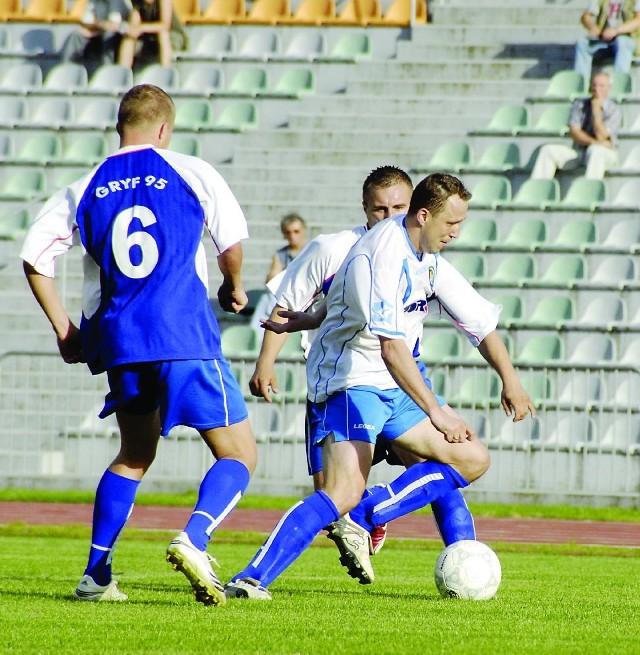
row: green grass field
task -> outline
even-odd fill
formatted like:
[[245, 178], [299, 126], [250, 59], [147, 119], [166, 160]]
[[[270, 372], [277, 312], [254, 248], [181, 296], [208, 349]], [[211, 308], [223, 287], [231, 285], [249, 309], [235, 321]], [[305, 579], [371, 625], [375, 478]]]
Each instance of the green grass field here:
[[[438, 543], [391, 540], [373, 561], [378, 577], [375, 584], [365, 588], [353, 581], [339, 565], [335, 546], [320, 536], [312, 547], [272, 585], [273, 602], [235, 601], [216, 609], [196, 604], [187, 581], [164, 561], [165, 547], [174, 534], [126, 529], [115, 556], [114, 569], [130, 601], [119, 605], [81, 603], [71, 598], [88, 552], [89, 532], [86, 526], [48, 527], [0, 526], [0, 653], [229, 653], [394, 655], [463, 654], [635, 655], [640, 652], [640, 549], [493, 545], [501, 560], [504, 578], [497, 599], [484, 602], [445, 600], [438, 595], [433, 580], [433, 565], [441, 547]], [[224, 582], [247, 563], [261, 542], [262, 536], [219, 532], [209, 548], [221, 564], [220, 577]]]

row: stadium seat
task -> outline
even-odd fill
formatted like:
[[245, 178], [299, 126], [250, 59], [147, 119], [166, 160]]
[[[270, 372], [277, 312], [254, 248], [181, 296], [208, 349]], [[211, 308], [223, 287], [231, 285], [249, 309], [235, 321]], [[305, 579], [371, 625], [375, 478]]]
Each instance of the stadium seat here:
[[634, 145], [629, 151], [627, 155], [621, 165], [620, 170], [628, 174], [628, 173], [633, 172], [633, 173], [640, 172], [640, 145]]
[[85, 166], [81, 168], [63, 168], [55, 176], [52, 188], [54, 190], [58, 190], [75, 182], [88, 172], [88, 170]]
[[290, 16], [279, 21], [284, 24], [299, 25], [320, 25], [334, 21], [336, 14], [336, 8], [334, 0], [301, 0], [301, 1]]
[[255, 359], [259, 351], [260, 344], [256, 330], [251, 325], [233, 325], [223, 329], [221, 335], [221, 345], [224, 356], [230, 359]]
[[467, 142], [447, 142], [440, 145], [433, 154], [430, 160], [427, 164], [417, 164], [412, 170], [418, 173], [445, 172], [454, 173], [459, 173], [465, 166], [470, 165], [473, 159], [473, 151], [471, 145]]
[[569, 130], [568, 124], [571, 107], [570, 105], [551, 105], [543, 110], [540, 116], [534, 125], [522, 127], [515, 132], [519, 135], [532, 135], [539, 136], [560, 137], [566, 135]]
[[631, 211], [637, 211], [640, 206], [640, 187], [635, 180], [627, 180], [622, 184], [615, 197], [611, 202], [611, 209], [618, 211], [622, 210]]
[[262, 97], [271, 97], [296, 99], [308, 94], [315, 92], [315, 75], [313, 69], [299, 68], [290, 68], [284, 71], [273, 87], [259, 94]]
[[460, 274], [462, 274], [468, 281], [472, 282], [484, 280], [486, 273], [486, 263], [483, 255], [475, 253], [467, 253], [463, 254], [457, 254], [447, 258]]
[[117, 64], [102, 64], [94, 73], [89, 81], [87, 89], [89, 93], [93, 94], [100, 93], [112, 95], [120, 95], [127, 90], [132, 87], [134, 82], [131, 68]]
[[43, 170], [39, 168], [33, 168], [28, 170], [12, 171], [0, 184], [0, 199], [5, 200], [31, 200], [36, 197], [44, 195], [46, 188], [46, 178]]
[[513, 254], [507, 256], [499, 262], [491, 276], [482, 280], [482, 286], [496, 286], [521, 287], [526, 283], [534, 279], [537, 271], [536, 263], [533, 257], [527, 254]]
[[553, 100], [558, 99], [572, 101], [587, 94], [584, 77], [580, 73], [571, 69], [558, 71], [553, 75], [544, 93], [545, 100]]
[[88, 79], [87, 70], [84, 65], [70, 62], [64, 62], [56, 65], [50, 70], [45, 78], [41, 87], [35, 91], [39, 93], [56, 94], [70, 94], [86, 88], [88, 84]]
[[614, 100], [619, 101], [623, 100], [627, 96], [633, 94], [633, 81], [630, 74], [621, 72], [622, 71], [611, 70], [609, 73], [611, 80], [611, 96]]
[[173, 7], [181, 22], [186, 25], [190, 23], [200, 15], [200, 4], [199, 0], [173, 0]]
[[616, 358], [616, 348], [613, 339], [608, 335], [599, 333], [583, 334], [567, 360], [570, 364], [578, 364], [595, 365], [608, 364], [614, 362]]
[[[412, 19], [411, 12], [412, 4], [411, 0], [392, 0], [388, 7], [381, 17], [372, 19], [368, 21], [368, 25], [374, 26], [399, 27], [406, 27], [410, 26]], [[427, 9], [426, 0], [415, 0], [415, 11], [414, 22], [418, 24], [423, 24], [427, 22]]]
[[495, 209], [503, 203], [511, 201], [512, 197], [512, 189], [510, 180], [506, 177], [501, 175], [493, 175], [482, 179], [477, 182], [473, 189], [471, 198], [469, 202], [469, 207], [476, 209]]
[[437, 364], [445, 364], [457, 360], [460, 356], [462, 351], [460, 335], [456, 332], [449, 330], [430, 330], [427, 328], [424, 332], [421, 344], [421, 349], [420, 360], [426, 363]]
[[27, 0], [22, 11], [12, 16], [9, 16], [9, 20], [23, 22], [52, 22], [59, 17], [65, 19], [67, 12], [65, 0]]
[[624, 300], [618, 296], [611, 294], [600, 294], [590, 301], [580, 313], [579, 317], [573, 321], [567, 322], [563, 327], [566, 329], [589, 330], [602, 329], [610, 329], [612, 325], [624, 322], [627, 316], [626, 305]]
[[220, 29], [213, 30], [209, 28], [201, 28], [203, 31], [196, 33], [192, 40], [193, 44], [188, 50], [176, 53], [175, 54], [177, 60], [213, 60], [220, 61], [226, 57], [233, 54], [236, 48], [236, 35], [227, 29], [218, 30]]
[[511, 327], [518, 326], [525, 328], [544, 329], [559, 330], [566, 322], [575, 319], [575, 308], [573, 299], [568, 296], [560, 295], [550, 295], [540, 299], [529, 316], [524, 317], [517, 321], [512, 321]]
[[640, 222], [635, 218], [630, 219], [618, 220], [611, 227], [604, 240], [600, 243], [595, 243], [586, 249], [587, 252], [633, 253], [640, 252]]
[[497, 207], [507, 209], [521, 209], [544, 210], [552, 206], [558, 202], [560, 198], [560, 188], [557, 179], [529, 179], [524, 180], [522, 185], [518, 190], [512, 200], [498, 203]]
[[196, 132], [204, 128], [209, 128], [212, 124], [212, 111], [210, 102], [203, 99], [177, 99], [176, 106], [175, 128], [178, 130], [184, 130]]
[[191, 69], [184, 77], [180, 92], [177, 96], [185, 94], [197, 96], [212, 96], [217, 94], [223, 89], [224, 83], [224, 75], [222, 70], [212, 65], [202, 66], [200, 65]]
[[566, 194], [559, 203], [554, 204], [552, 209], [559, 209], [569, 211], [594, 211], [602, 204], [606, 202], [608, 198], [606, 181], [597, 179], [590, 179], [583, 177], [578, 177], [573, 180]]
[[18, 240], [24, 238], [30, 222], [30, 215], [28, 210], [24, 209], [0, 217], [0, 240]]
[[200, 141], [194, 137], [182, 135], [174, 135], [171, 140], [169, 149], [173, 151], [192, 156], [201, 157], [201, 148]]
[[628, 365], [633, 367], [637, 367], [640, 360], [640, 339], [635, 338], [624, 348], [618, 362], [624, 365]]
[[521, 373], [522, 384], [529, 394], [534, 403], [538, 407], [542, 407], [548, 401], [554, 398], [554, 385], [552, 380], [546, 371], [539, 371], [534, 369], [530, 369]]
[[263, 28], [258, 28], [250, 32], [239, 42], [236, 52], [228, 54], [223, 58], [227, 60], [252, 61], [266, 61], [276, 54], [280, 52], [280, 37], [278, 32]]
[[253, 0], [249, 9], [244, 16], [236, 18], [235, 23], [247, 23], [259, 25], [274, 25], [284, 19], [285, 20], [291, 16], [291, 10], [289, 0]]
[[552, 261], [542, 275], [538, 278], [526, 281], [525, 286], [539, 288], [545, 288], [568, 289], [575, 287], [577, 282], [587, 277], [587, 263], [583, 255], [569, 254], [568, 255], [557, 258]]
[[330, 25], [353, 26], [360, 26], [364, 27], [368, 26], [371, 20], [381, 18], [382, 14], [380, 0], [345, 0], [338, 11], [334, 6], [334, 15], [325, 19], [324, 23]]
[[490, 436], [488, 446], [504, 450], [530, 451], [541, 447], [542, 440], [545, 429], [543, 425], [544, 419], [540, 416], [535, 416], [516, 423], [509, 419], [503, 419], [500, 423], [500, 427], [495, 435]]
[[247, 102], [237, 102], [224, 107], [209, 129], [214, 131], [233, 132], [241, 132], [248, 129], [252, 129], [256, 127], [258, 123], [258, 111], [255, 104]]
[[514, 136], [521, 130], [530, 124], [530, 112], [528, 106], [519, 104], [499, 106], [487, 126], [481, 130], [477, 130], [475, 134], [483, 134], [499, 136]]
[[492, 250], [519, 251], [532, 251], [547, 241], [547, 227], [545, 221], [540, 219], [528, 219], [516, 221], [506, 237], [491, 245]]
[[520, 149], [518, 143], [506, 141], [498, 140], [488, 145], [477, 162], [468, 164], [462, 167], [462, 171], [468, 173], [500, 173], [509, 171], [520, 167], [521, 163]]
[[23, 97], [6, 95], [8, 96], [0, 96], [0, 126], [10, 128], [26, 123], [28, 118], [27, 103]]
[[0, 135], [0, 161], [11, 160], [13, 156], [14, 152], [14, 141], [12, 133], [5, 133]]
[[499, 294], [489, 299], [495, 304], [503, 306], [499, 318], [499, 326], [508, 329], [513, 323], [521, 320], [524, 316], [524, 303], [521, 296], [512, 294]]
[[568, 416], [564, 416], [559, 419], [552, 422], [550, 426], [550, 431], [547, 437], [543, 441], [542, 445], [545, 450], [558, 450], [562, 452], [569, 452], [582, 447], [583, 444], [594, 444], [597, 440], [597, 428], [595, 420], [591, 417], [583, 413], [573, 412]]
[[5, 22], [13, 17], [17, 17], [21, 15], [22, 11], [22, 0], [0, 0], [0, 21]]
[[552, 243], [546, 243], [537, 249], [548, 251], [567, 252], [583, 252], [588, 249], [591, 245], [598, 243], [599, 238], [597, 225], [592, 221], [588, 219], [574, 219], [566, 223], [563, 223], [555, 239]]
[[290, 360], [302, 362], [304, 361], [304, 351], [301, 342], [300, 334], [295, 333], [290, 335], [289, 335], [280, 351], [278, 355], [278, 360]]
[[211, 0], [204, 10], [197, 16], [193, 16], [190, 21], [191, 24], [223, 24], [228, 25], [244, 19], [246, 15], [246, 9], [245, 0]]
[[68, 3], [68, 9], [66, 15], [56, 17], [53, 22], [56, 23], [78, 23], [82, 20], [89, 2], [89, 0], [73, 0], [73, 2]]
[[577, 288], [589, 289], [616, 290], [622, 290], [635, 287], [636, 274], [635, 257], [631, 256], [610, 255], [599, 261], [592, 273], [589, 277], [576, 284]]
[[81, 105], [76, 105], [77, 109], [74, 121], [74, 125], [79, 128], [108, 130], [114, 128], [117, 121], [118, 101], [114, 98], [99, 97], [87, 100]]
[[452, 398], [450, 404], [454, 406], [466, 408], [487, 408], [496, 407], [500, 405], [501, 384], [498, 375], [492, 371], [485, 370], [481, 372], [475, 372], [465, 377], [460, 386], [458, 395]]
[[18, 54], [24, 57], [38, 57], [44, 55], [55, 55], [56, 51], [54, 40], [54, 31], [51, 27], [41, 23], [30, 29], [20, 30], [19, 37], [16, 33], [12, 50], [12, 54], [16, 55]]
[[36, 127], [46, 127], [54, 129], [59, 129], [62, 127], [69, 127], [73, 122], [73, 103], [67, 97], [45, 96], [36, 103], [31, 106], [28, 126]]
[[498, 239], [498, 228], [495, 220], [491, 218], [475, 218], [464, 223], [459, 236], [448, 244], [447, 251], [463, 250], [482, 251], [489, 249]]
[[601, 439], [593, 445], [593, 449], [599, 452], [616, 453], [625, 455], [630, 454], [637, 454], [640, 444], [640, 416], [628, 414], [614, 418], [605, 431]]
[[315, 61], [322, 62], [334, 62], [355, 63], [360, 60], [365, 59], [370, 59], [372, 55], [371, 42], [369, 35], [365, 33], [349, 33], [341, 36], [335, 43], [328, 54], [317, 57]]
[[169, 93], [179, 89], [179, 76], [177, 68], [173, 66], [164, 66], [160, 64], [149, 64], [133, 76], [136, 84], [151, 84], [159, 87]]
[[44, 134], [34, 134], [26, 139], [18, 149], [15, 158], [15, 162], [22, 165], [31, 164], [42, 166], [46, 165], [59, 159], [61, 154], [62, 149], [60, 137], [56, 134], [42, 133]]
[[281, 53], [275, 53], [271, 55], [270, 59], [274, 61], [288, 61], [292, 62], [297, 61], [311, 62], [326, 52], [326, 44], [325, 37], [320, 31], [308, 33], [308, 30], [296, 30], [292, 35], [290, 40], [285, 44]]
[[626, 378], [616, 386], [615, 391], [608, 404], [611, 407], [619, 409], [627, 409], [633, 407], [637, 407], [640, 396], [640, 376], [636, 375], [635, 376]]
[[266, 91], [269, 83], [267, 70], [263, 68], [246, 68], [238, 70], [225, 87], [223, 91], [223, 95], [246, 97], [256, 97], [257, 95]]
[[69, 145], [63, 149], [62, 155], [60, 159], [61, 163], [70, 164], [85, 164], [91, 166], [101, 161], [108, 154], [108, 147], [106, 139], [102, 134], [95, 135], [93, 134], [85, 135], [87, 134], [74, 136]]
[[303, 367], [293, 366], [289, 364], [275, 363], [276, 376], [280, 385], [280, 393], [272, 395], [276, 403], [298, 403], [306, 401], [307, 391], [306, 376]]
[[29, 62], [15, 64], [8, 67], [0, 82], [0, 93], [21, 93], [25, 94], [41, 87], [43, 82], [42, 70], [38, 64]]

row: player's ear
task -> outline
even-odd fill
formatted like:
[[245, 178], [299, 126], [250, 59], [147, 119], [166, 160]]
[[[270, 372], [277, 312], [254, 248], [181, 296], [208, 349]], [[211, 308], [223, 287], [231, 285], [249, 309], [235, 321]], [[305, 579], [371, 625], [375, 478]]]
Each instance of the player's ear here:
[[416, 217], [420, 226], [422, 227], [427, 221], [431, 214], [430, 214], [429, 210], [423, 207], [418, 210], [416, 214]]

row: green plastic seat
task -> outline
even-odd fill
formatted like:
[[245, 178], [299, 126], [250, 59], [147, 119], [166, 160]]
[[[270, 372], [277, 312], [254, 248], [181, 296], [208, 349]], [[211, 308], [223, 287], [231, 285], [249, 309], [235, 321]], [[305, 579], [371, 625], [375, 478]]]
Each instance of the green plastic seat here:
[[494, 175], [482, 179], [474, 186], [469, 204], [469, 208], [482, 209], [494, 209], [504, 203], [511, 201], [512, 197], [512, 189], [510, 180], [506, 177], [501, 175]]
[[261, 93], [266, 91], [268, 87], [268, 75], [266, 70], [262, 68], [247, 68], [238, 71], [223, 91], [222, 95], [250, 97], [254, 97]]
[[535, 277], [537, 270], [536, 263], [534, 259], [531, 255], [518, 253], [509, 255], [499, 262], [490, 278], [482, 280], [483, 286], [497, 286], [520, 287]]
[[4, 181], [0, 187], [0, 198], [7, 200], [11, 199], [20, 200], [29, 200], [44, 194], [46, 190], [46, 178], [43, 170], [39, 168], [34, 168], [27, 170], [13, 171]]
[[516, 193], [512, 200], [505, 202], [498, 203], [498, 207], [509, 209], [520, 209], [543, 210], [555, 204], [557, 204], [560, 198], [560, 187], [557, 179], [529, 179], [525, 180], [520, 188]]
[[536, 287], [546, 287], [566, 289], [573, 288], [577, 282], [585, 278], [587, 273], [587, 266], [586, 261], [582, 255], [566, 255], [554, 259], [539, 279], [527, 281], [527, 286]]
[[505, 172], [521, 166], [521, 157], [519, 145], [514, 142], [497, 141], [487, 146], [478, 161], [474, 164], [465, 166], [464, 169], [467, 172]]
[[257, 332], [251, 325], [232, 325], [224, 329], [221, 334], [221, 343], [223, 352], [225, 357], [233, 359], [252, 359], [256, 357], [259, 351], [260, 345]]
[[290, 68], [283, 73], [272, 89], [262, 93], [261, 95], [291, 98], [299, 98], [305, 95], [315, 93], [315, 74], [312, 69], [302, 68]]
[[545, 108], [536, 122], [533, 126], [527, 126], [517, 131], [518, 135], [563, 136], [569, 132], [568, 122], [571, 110], [571, 105], [552, 105]]
[[433, 154], [428, 164], [415, 166], [413, 171], [420, 172], [441, 172], [458, 173], [461, 169], [470, 164], [473, 158], [473, 153], [471, 145], [467, 142], [449, 142], [440, 145]]
[[94, 165], [103, 159], [106, 155], [108, 151], [108, 145], [105, 137], [100, 134], [76, 136], [69, 144], [62, 154], [61, 161], [70, 164], [81, 164]]
[[349, 33], [341, 36], [336, 42], [328, 54], [317, 57], [318, 62], [328, 61], [339, 62], [354, 63], [363, 59], [370, 59], [372, 55], [371, 42], [369, 35], [362, 33]]
[[584, 177], [579, 177], [573, 180], [565, 196], [558, 204], [554, 205], [554, 209], [593, 211], [600, 205], [608, 201], [607, 185], [605, 181], [600, 179], [588, 179]]
[[69, 185], [78, 180], [82, 177], [87, 174], [88, 170], [86, 167], [78, 168], [69, 168], [65, 167], [57, 174], [54, 180], [53, 188], [57, 190]]
[[0, 217], [0, 239], [5, 240], [18, 240], [23, 238], [28, 228], [30, 221], [30, 216], [28, 210], [21, 210], [6, 216]]
[[304, 351], [301, 342], [300, 333], [289, 334], [277, 358], [289, 360], [304, 361]]
[[499, 242], [492, 245], [492, 250], [523, 251], [533, 251], [536, 247], [546, 242], [547, 238], [547, 227], [544, 220], [536, 219], [528, 219], [526, 220], [520, 220], [515, 223], [506, 237]]
[[484, 279], [486, 274], [486, 264], [485, 259], [482, 254], [472, 253], [461, 253], [447, 258], [460, 274], [462, 274], [468, 281], [472, 282]]
[[62, 149], [61, 140], [57, 134], [44, 134], [36, 134], [27, 138], [19, 148], [15, 158], [17, 163], [24, 164], [32, 163], [40, 165], [45, 165], [60, 158]]
[[633, 79], [629, 73], [624, 73], [619, 71], [611, 70], [609, 73], [611, 81], [611, 92], [610, 94], [613, 99], [618, 101], [623, 99], [627, 96], [633, 94]]
[[257, 127], [257, 108], [255, 104], [247, 102], [237, 102], [225, 106], [214, 123], [211, 129], [216, 131], [235, 132], [241, 132], [247, 129], [251, 129]]
[[573, 70], [562, 70], [555, 73], [552, 77], [547, 88], [544, 93], [545, 99], [562, 99], [571, 101], [586, 94], [587, 90], [584, 79], [581, 73]]
[[530, 124], [530, 112], [528, 106], [519, 104], [499, 106], [486, 127], [478, 132], [480, 134], [489, 134], [511, 136], [516, 134]]
[[421, 347], [421, 354], [419, 359], [424, 362], [433, 364], [438, 363], [445, 363], [459, 358], [462, 350], [460, 336], [457, 332], [453, 332], [449, 330], [429, 330], [428, 327], [423, 336]]
[[553, 295], [542, 298], [536, 305], [530, 316], [524, 318], [521, 322], [523, 327], [557, 329], [567, 321], [575, 319], [575, 307], [574, 302], [569, 296], [559, 296]]
[[485, 250], [493, 245], [498, 240], [498, 228], [495, 220], [490, 218], [474, 218], [465, 222], [460, 232], [460, 236], [449, 243], [446, 250]]
[[501, 384], [498, 375], [492, 371], [482, 371], [471, 374], [462, 381], [458, 395], [452, 399], [451, 405], [468, 408], [478, 407], [483, 408], [496, 407], [500, 404]]
[[554, 397], [554, 386], [552, 380], [546, 372], [531, 370], [529, 371], [522, 371], [521, 378], [523, 386], [533, 400], [534, 404], [540, 407], [547, 401]]
[[201, 146], [200, 142], [197, 138], [185, 135], [174, 135], [171, 140], [169, 149], [173, 151], [192, 156], [201, 157]]
[[499, 294], [491, 298], [491, 301], [495, 304], [502, 306], [499, 319], [499, 325], [502, 327], [508, 328], [516, 321], [518, 321], [524, 317], [524, 303], [521, 296], [512, 294]]
[[176, 106], [175, 128], [179, 130], [186, 130], [196, 132], [201, 129], [210, 126], [212, 122], [212, 116], [211, 105], [210, 101], [199, 99], [180, 100]]
[[579, 252], [587, 250], [591, 245], [599, 242], [598, 229], [596, 223], [588, 219], [574, 219], [562, 225], [555, 240], [551, 243], [546, 243], [542, 249], [546, 251], [556, 251]]

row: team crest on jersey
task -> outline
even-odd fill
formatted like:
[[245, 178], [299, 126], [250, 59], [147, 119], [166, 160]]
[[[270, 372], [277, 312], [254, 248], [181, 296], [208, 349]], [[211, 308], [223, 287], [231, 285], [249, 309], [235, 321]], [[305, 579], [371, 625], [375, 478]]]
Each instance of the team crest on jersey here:
[[428, 271], [429, 283], [431, 289], [433, 290], [434, 285], [435, 281], [435, 268], [432, 266], [430, 266]]

